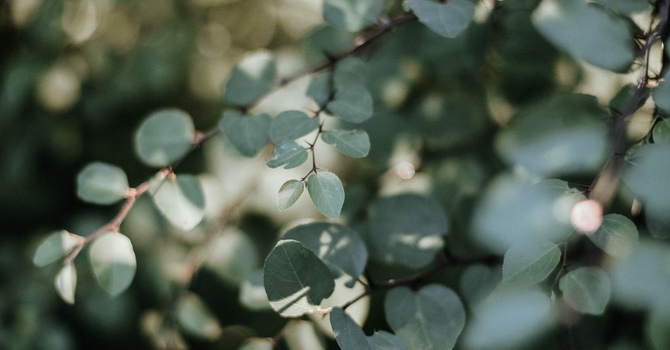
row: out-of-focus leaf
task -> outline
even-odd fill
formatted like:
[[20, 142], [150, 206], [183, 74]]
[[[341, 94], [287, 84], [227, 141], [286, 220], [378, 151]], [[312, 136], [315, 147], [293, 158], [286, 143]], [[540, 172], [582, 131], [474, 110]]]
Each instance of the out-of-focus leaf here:
[[670, 173], [670, 145], [658, 144], [645, 144], [636, 149], [626, 160], [622, 178], [623, 182], [630, 188], [649, 210], [659, 213], [667, 213], [670, 208], [670, 201], [666, 200], [670, 197], [670, 176], [666, 176]]
[[518, 242], [511, 246], [505, 254], [503, 265], [503, 282], [517, 286], [522, 286], [535, 284], [540, 282], [546, 278], [556, 267], [560, 259], [561, 254], [560, 250], [556, 244], [552, 242], [544, 240], [530, 240], [528, 241]]
[[355, 84], [345, 87], [338, 87], [333, 100], [327, 106], [327, 111], [337, 117], [345, 121], [353, 123], [361, 123], [369, 119], [373, 113], [373, 103], [371, 95], [364, 86]]
[[367, 337], [368, 343], [372, 350], [408, 350], [407, 346], [403, 342], [399, 337], [395, 335], [382, 330], [376, 332], [371, 336]]
[[99, 204], [111, 204], [125, 197], [129, 187], [127, 176], [121, 168], [104, 163], [98, 162], [92, 162], [80, 171], [77, 177], [77, 193], [78, 197], [87, 202]]
[[472, 21], [475, 10], [475, 6], [473, 2], [466, 0], [455, 0], [442, 3], [442, 2], [427, 0], [409, 0], [404, 3], [404, 7], [406, 11], [412, 10], [421, 22], [436, 33], [447, 38], [454, 38], [467, 28]]
[[275, 340], [268, 338], [250, 338], [237, 350], [272, 350], [275, 345]]
[[280, 187], [277, 200], [277, 206], [279, 211], [285, 210], [292, 206], [299, 198], [303, 192], [305, 186], [303, 182], [299, 180], [294, 179], [286, 182]]
[[[321, 73], [313, 78], [310, 83], [307, 90], [306, 94], [314, 100], [318, 106], [322, 107], [326, 105], [334, 95], [334, 86], [331, 86], [331, 73]], [[331, 98], [331, 94], [333, 95]]]
[[251, 273], [241, 285], [239, 295], [239, 300], [240, 304], [251, 310], [265, 310], [270, 309], [270, 305], [264, 286], [263, 269], [258, 269]]
[[[660, 120], [654, 127], [652, 131], [652, 135], [654, 143], [657, 144], [670, 145], [670, 119], [666, 118]], [[670, 91], [669, 93], [668, 99], [670, 99]]]
[[251, 238], [242, 232], [230, 229], [232, 230], [225, 230], [215, 239], [208, 244], [207, 251], [207, 259], [204, 265], [213, 272], [225, 281], [235, 286], [239, 286], [260, 264], [261, 258], [254, 242]]
[[135, 275], [136, 269], [136, 260], [131, 241], [124, 235], [117, 232], [109, 231], [93, 241], [90, 246], [89, 254], [94, 274], [100, 285], [112, 296], [117, 296], [127, 289], [131, 283]]
[[220, 337], [222, 329], [218, 321], [209, 309], [203, 302], [197, 294], [190, 292], [180, 298], [176, 307], [176, 318], [181, 328], [186, 332], [194, 336], [212, 341]]
[[171, 176], [162, 180], [155, 178], [151, 180], [149, 191], [152, 194], [154, 203], [158, 209], [168, 221], [180, 229], [186, 231], [193, 229], [197, 224], [201, 222], [205, 214], [205, 205], [204, 196], [200, 182], [198, 178], [192, 175], [180, 175], [175, 177]]
[[69, 261], [62, 267], [55, 277], [55, 288], [59, 295], [66, 303], [70, 304], [74, 304], [75, 298], [75, 293], [77, 282], [77, 274], [76, 269], [72, 261]]
[[295, 141], [287, 141], [275, 147], [274, 152], [275, 156], [267, 161], [266, 164], [271, 168], [276, 168], [282, 166], [286, 169], [294, 168], [303, 164], [308, 159], [308, 153], [306, 148], [297, 144]]
[[609, 214], [604, 216], [602, 224], [598, 230], [592, 234], [588, 235], [589, 239], [597, 246], [610, 255], [617, 257], [625, 256], [638, 244], [638, 232], [634, 223], [626, 217], [619, 214]]
[[359, 350], [357, 349], [366, 350], [364, 349], [372, 350], [364, 333], [360, 327], [339, 307], [335, 307], [330, 313], [330, 320], [337, 343], [342, 350]]
[[48, 265], [63, 258], [72, 252], [82, 238], [67, 231], [62, 230], [51, 233], [37, 248], [33, 257], [33, 263], [40, 268]]
[[624, 15], [629, 15], [635, 13], [644, 11], [650, 9], [650, 5], [649, 1], [645, 0], [596, 0], [596, 2], [611, 10]]
[[301, 111], [290, 110], [282, 112], [272, 119], [270, 134], [272, 142], [276, 145], [278, 145], [287, 141], [292, 141], [309, 133], [315, 130], [319, 127], [319, 122], [318, 118], [311, 118]]
[[339, 216], [344, 202], [344, 190], [341, 181], [335, 174], [325, 171], [321, 171], [321, 172], [310, 175], [307, 181], [307, 188], [311, 199], [317, 209], [324, 215], [335, 218]]
[[334, 146], [339, 151], [343, 154], [353, 158], [361, 158], [368, 155], [370, 148], [370, 141], [367, 133], [362, 130], [330, 130], [322, 133], [321, 137], [323, 141]]
[[334, 27], [345, 31], [356, 32], [377, 21], [377, 19], [384, 7], [384, 0], [324, 0], [323, 14], [324, 20]]
[[237, 150], [243, 155], [249, 157], [253, 157], [267, 144], [270, 139], [270, 132], [272, 121], [271, 117], [266, 114], [262, 114], [251, 116], [244, 115], [237, 111], [228, 110], [224, 112], [222, 121], [219, 123], [219, 127]]
[[559, 279], [559, 288], [563, 293], [563, 297], [568, 305], [579, 312], [596, 315], [602, 314], [609, 301], [611, 290], [610, 281], [605, 271], [597, 267], [582, 267], [571, 271]]
[[141, 161], [150, 166], [161, 167], [169, 165], [182, 157], [191, 149], [194, 138], [195, 131], [191, 117], [187, 113], [177, 109], [165, 109], [151, 113], [141, 124], [135, 136], [135, 148]]
[[477, 264], [466, 267], [461, 276], [459, 286], [461, 293], [465, 300], [471, 308], [475, 307], [483, 300], [485, 300], [501, 281], [501, 275], [500, 268], [491, 268], [482, 264]]
[[272, 56], [265, 52], [261, 52], [247, 57], [240, 62], [238, 66], [233, 69], [226, 83], [225, 89], [224, 100], [229, 103], [239, 106], [248, 106], [264, 95], [273, 87], [277, 72], [276, 61]]

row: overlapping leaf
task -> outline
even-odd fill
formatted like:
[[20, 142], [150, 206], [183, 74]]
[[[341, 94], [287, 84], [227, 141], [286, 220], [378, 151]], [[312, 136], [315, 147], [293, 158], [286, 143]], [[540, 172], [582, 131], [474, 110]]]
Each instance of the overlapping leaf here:
[[384, 0], [324, 0], [323, 14], [324, 20], [334, 27], [344, 31], [356, 32], [371, 24], [375, 23], [384, 6]]
[[44, 267], [63, 258], [73, 251], [82, 237], [73, 234], [64, 230], [51, 233], [37, 248], [33, 257], [33, 263], [39, 267]]
[[301, 111], [290, 110], [279, 113], [272, 121], [270, 132], [271, 139], [274, 144], [277, 145], [287, 141], [292, 141], [309, 133], [315, 130], [319, 127], [319, 122], [318, 118], [311, 118]]
[[638, 232], [636, 226], [631, 220], [620, 214], [609, 214], [604, 216], [603, 221], [601, 225], [596, 232], [588, 236], [593, 243], [608, 254], [616, 257], [620, 257], [628, 255], [638, 242]]
[[205, 214], [205, 203], [204, 194], [199, 179], [192, 175], [180, 175], [178, 176], [171, 176], [162, 180], [155, 178], [151, 180], [149, 190], [152, 195], [154, 204], [168, 221], [180, 229], [186, 231], [193, 229], [197, 224], [201, 222]]
[[126, 236], [119, 233], [110, 231], [95, 239], [90, 246], [89, 254], [94, 274], [99, 283], [107, 292], [113, 296], [119, 295], [129, 287], [135, 275], [136, 267], [136, 260], [131, 241]]
[[609, 301], [611, 290], [610, 281], [605, 271], [597, 267], [582, 267], [571, 271], [559, 279], [559, 288], [563, 293], [563, 298], [569, 306], [580, 312], [588, 314], [599, 315], [603, 313]]
[[552, 242], [544, 240], [530, 240], [528, 241], [515, 243], [505, 254], [503, 265], [503, 282], [517, 286], [531, 285], [542, 281], [555, 269], [560, 259], [561, 254], [560, 250], [556, 244]]
[[297, 144], [295, 141], [287, 141], [275, 147], [274, 152], [275, 156], [267, 161], [266, 164], [271, 168], [276, 168], [282, 166], [286, 169], [294, 168], [304, 163], [308, 157], [308, 153], [306, 148]]
[[286, 182], [280, 187], [277, 200], [277, 204], [278, 210], [282, 211], [287, 209], [293, 205], [299, 198], [302, 194], [305, 186], [303, 181], [293, 179]]

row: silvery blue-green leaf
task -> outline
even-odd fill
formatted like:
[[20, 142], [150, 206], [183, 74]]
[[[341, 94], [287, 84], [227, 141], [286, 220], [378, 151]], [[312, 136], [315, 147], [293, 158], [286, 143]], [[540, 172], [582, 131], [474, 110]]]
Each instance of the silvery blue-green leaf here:
[[347, 86], [358, 85], [364, 85], [368, 71], [370, 69], [366, 63], [357, 57], [348, 57], [338, 62], [333, 74], [333, 83], [335, 88], [346, 88]]
[[62, 300], [71, 305], [74, 304], [75, 298], [75, 293], [77, 282], [77, 273], [73, 261], [69, 261], [63, 265], [63, 266], [56, 275], [54, 281], [56, 290]]
[[333, 100], [327, 106], [327, 111], [337, 117], [345, 121], [353, 123], [361, 123], [369, 119], [373, 113], [373, 103], [371, 95], [366, 88], [361, 85], [351, 85], [346, 87], [338, 87]]
[[135, 275], [136, 267], [136, 260], [131, 241], [124, 235], [117, 232], [110, 231], [97, 238], [90, 244], [89, 255], [94, 274], [101, 287], [107, 291], [111, 296], [117, 296], [127, 289], [131, 283]]
[[344, 202], [344, 189], [340, 180], [335, 174], [325, 171], [321, 171], [321, 172], [310, 175], [307, 180], [307, 188], [311, 199], [318, 211], [327, 216], [335, 218], [339, 216]]
[[[327, 24], [324, 24], [317, 27], [309, 33], [305, 40], [308, 58], [310, 58], [313, 63], [322, 62], [351, 48], [355, 43], [356, 38], [354, 34], [345, 30], [341, 30], [332, 26]], [[323, 72], [321, 76], [325, 75]]]
[[610, 280], [606, 273], [601, 268], [595, 267], [581, 267], [572, 271], [561, 277], [559, 281], [559, 288], [563, 293], [563, 297], [565, 301], [569, 306], [578, 311], [586, 314], [601, 315], [604, 311], [609, 301], [611, 291]]
[[407, 346], [403, 342], [398, 336], [382, 330], [383, 331], [377, 331], [371, 336], [367, 337], [368, 343], [372, 350], [408, 350]]
[[262, 114], [251, 116], [244, 115], [237, 111], [228, 110], [223, 114], [223, 118], [219, 125], [219, 127], [237, 150], [243, 155], [249, 157], [255, 156], [268, 142], [270, 138], [270, 131], [272, 120], [270, 116], [266, 114]]
[[625, 216], [618, 214], [606, 214], [601, 225], [596, 232], [587, 236], [593, 243], [608, 254], [617, 257], [627, 256], [638, 243], [638, 232], [637, 228], [633, 222]]
[[656, 309], [648, 313], [645, 325], [645, 335], [648, 343], [652, 345], [651, 349], [658, 350], [662, 350], [670, 348], [670, 315], [667, 309]]
[[275, 147], [274, 152], [275, 156], [267, 161], [266, 164], [271, 168], [276, 168], [283, 165], [285, 169], [290, 169], [299, 166], [305, 162], [309, 156], [306, 148], [297, 144], [295, 141], [287, 141]]
[[300, 197], [304, 190], [304, 184], [302, 181], [293, 179], [286, 182], [280, 187], [277, 200], [277, 206], [279, 211], [285, 210], [292, 206]]
[[323, 13], [324, 20], [334, 27], [343, 30], [352, 32], [356, 32], [376, 22], [384, 6], [384, 0], [324, 0]]
[[182, 329], [187, 333], [200, 338], [212, 341], [217, 339], [221, 336], [222, 330], [220, 323], [196, 293], [188, 292], [180, 298], [177, 304], [175, 313], [177, 321]]
[[108, 164], [100, 162], [92, 162], [80, 171], [77, 177], [77, 193], [78, 197], [87, 202], [99, 204], [111, 204], [126, 197], [126, 194], [129, 188], [127, 176], [121, 168]]
[[39, 267], [44, 267], [63, 258], [73, 251], [75, 248], [83, 238], [64, 230], [51, 233], [37, 248], [33, 257], [33, 263]]
[[629, 187], [648, 209], [657, 212], [667, 212], [670, 208], [670, 201], [666, 200], [670, 197], [670, 176], [666, 176], [670, 171], [670, 145], [658, 144], [645, 144], [636, 149], [627, 159], [623, 171], [622, 181]]
[[645, 220], [647, 229], [652, 236], [656, 238], [665, 239], [670, 238], [670, 217], [667, 213], [666, 209], [661, 207], [659, 208], [653, 206], [651, 207], [645, 207]]
[[335, 338], [339, 346], [343, 350], [359, 350], [357, 349], [366, 350], [372, 350], [364, 333], [360, 327], [339, 307], [335, 307], [329, 314], [330, 320]]
[[317, 309], [322, 300], [330, 296], [334, 289], [335, 283], [329, 269], [322, 260], [317, 257], [312, 251], [296, 240], [281, 240], [270, 253], [265, 261], [264, 272], [264, 285], [271, 307], [283, 317], [297, 317], [312, 312]]
[[536, 284], [543, 280], [555, 269], [559, 262], [561, 255], [561, 251], [555, 243], [545, 240], [529, 240], [516, 243], [510, 247], [505, 254], [503, 264], [503, 282], [517, 286], [522, 286]]
[[155, 178], [150, 181], [149, 191], [157, 208], [170, 223], [182, 230], [187, 231], [193, 229], [197, 224], [201, 222], [205, 214], [205, 201], [202, 187], [198, 178], [192, 175], [181, 175], [177, 176], [172, 176], [162, 180]]
[[272, 142], [277, 145], [287, 141], [293, 141], [315, 130], [319, 127], [319, 122], [318, 118], [311, 118], [303, 112], [294, 110], [291, 110], [282, 112], [272, 119], [270, 134]]
[[271, 350], [275, 347], [276, 341], [270, 338], [250, 338], [237, 350]]
[[370, 222], [370, 233], [369, 246], [371, 255], [377, 259], [390, 264], [398, 264], [415, 269], [423, 267], [431, 263], [434, 259], [436, 253], [444, 246], [443, 236], [447, 234], [448, 228], [447, 218], [444, 210], [439, 203], [428, 197], [415, 194], [403, 194], [380, 198], [373, 204]]
[[152, 113], [142, 122], [135, 136], [135, 149], [141, 161], [150, 166], [161, 167], [169, 165], [182, 157], [191, 149], [195, 133], [195, 131], [191, 117], [187, 113], [177, 109], [164, 109]]
[[648, 0], [596, 0], [596, 2], [611, 10], [623, 15], [628, 15], [639, 12], [652, 9]]
[[481, 264], [475, 264], [469, 266], [464, 270], [460, 280], [459, 286], [461, 293], [468, 305], [472, 308], [476, 307], [482, 300], [486, 299], [490, 294], [499, 284], [501, 280], [501, 269], [498, 267], [491, 267]]
[[323, 141], [334, 146], [339, 151], [343, 154], [353, 158], [361, 158], [368, 155], [370, 148], [370, 142], [368, 134], [362, 130], [330, 130], [322, 133], [321, 137]]
[[406, 287], [395, 287], [387, 293], [384, 303], [384, 308], [387, 321], [397, 336], [411, 349], [421, 349], [436, 350], [453, 348], [465, 325], [466, 316], [464, 307], [457, 294], [450, 289], [441, 285], [432, 284], [422, 288], [416, 292]]
[[334, 95], [334, 86], [331, 86], [331, 73], [322, 73], [312, 78], [307, 90], [306, 94], [314, 100], [318, 106], [322, 107], [328, 103], [332, 97], [331, 98], [331, 94]]
[[[670, 119], [666, 118], [658, 121], [658, 123], [653, 127], [652, 134], [653, 140], [655, 144], [659, 144], [670, 145]], [[669, 93], [668, 99], [670, 99], [670, 95]]]
[[617, 72], [625, 72], [631, 65], [635, 58], [635, 41], [626, 21], [622, 18], [609, 13], [601, 8], [590, 4], [583, 0], [547, 0], [541, 2], [532, 15], [532, 21], [536, 29], [550, 42], [559, 48], [598, 67]]
[[656, 88], [652, 89], [652, 96], [655, 104], [660, 108], [666, 111], [670, 111], [670, 74], [666, 73]]
[[248, 106], [264, 95], [273, 87], [277, 73], [276, 62], [274, 58], [265, 52], [261, 52], [247, 57], [241, 61], [239, 65], [233, 69], [226, 83], [225, 89], [224, 100], [231, 104], [239, 106]]
[[205, 252], [207, 257], [203, 264], [208, 270], [214, 273], [223, 280], [234, 286], [238, 286], [260, 265], [261, 259], [256, 243], [246, 234], [238, 230], [231, 229], [224, 232], [208, 242]]
[[404, 7], [406, 11], [412, 10], [416, 15], [420, 22], [439, 35], [449, 38], [454, 38], [467, 28], [472, 21], [474, 14], [475, 6], [473, 2], [466, 0], [454, 0], [446, 2], [440, 2], [428, 0], [409, 0], [404, 3]]

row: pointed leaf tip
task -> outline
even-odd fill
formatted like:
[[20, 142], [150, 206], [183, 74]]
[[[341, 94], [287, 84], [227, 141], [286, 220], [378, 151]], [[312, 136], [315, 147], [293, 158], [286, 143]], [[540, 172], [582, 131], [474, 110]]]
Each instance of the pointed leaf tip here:
[[344, 190], [340, 180], [335, 174], [325, 171], [323, 171], [309, 176], [307, 183], [308, 192], [316, 208], [324, 215], [335, 218], [339, 216], [344, 202]]

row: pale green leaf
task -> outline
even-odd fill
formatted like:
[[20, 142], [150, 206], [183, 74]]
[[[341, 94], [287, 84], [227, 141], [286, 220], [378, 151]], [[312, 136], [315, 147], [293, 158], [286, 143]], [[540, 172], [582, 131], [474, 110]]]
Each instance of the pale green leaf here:
[[638, 243], [638, 232], [636, 226], [631, 220], [624, 216], [619, 214], [609, 214], [604, 216], [602, 224], [597, 231], [592, 234], [588, 235], [589, 239], [597, 246], [608, 254], [617, 257], [627, 256]]
[[37, 248], [33, 257], [33, 263], [39, 267], [44, 267], [63, 258], [73, 251], [75, 248], [83, 238], [64, 230], [51, 233]]
[[149, 191], [152, 195], [154, 204], [167, 220], [179, 229], [186, 231], [193, 229], [197, 224], [201, 222], [205, 214], [205, 202], [201, 184], [198, 178], [192, 175], [180, 175], [178, 176], [171, 176], [162, 180], [155, 178], [151, 180]]
[[411, 10], [415, 13], [420, 22], [439, 35], [449, 38], [454, 38], [467, 28], [472, 21], [474, 14], [475, 6], [473, 2], [466, 0], [454, 0], [446, 2], [440, 2], [429, 0], [409, 0], [404, 3], [404, 7], [406, 11]]
[[559, 289], [562, 291], [565, 302], [574, 309], [580, 312], [588, 314], [599, 315], [603, 313], [609, 300], [611, 291], [610, 281], [605, 271], [597, 267], [582, 267], [571, 271], [559, 279]]
[[274, 58], [265, 52], [261, 52], [244, 58], [232, 71], [226, 83], [225, 88], [224, 100], [229, 103], [238, 106], [247, 106], [253, 103], [272, 89], [276, 78], [277, 72], [276, 62]]
[[453, 348], [465, 325], [465, 310], [457, 294], [450, 289], [441, 285], [431, 284], [415, 292], [405, 287], [396, 287], [387, 293], [384, 303], [384, 308], [387, 321], [397, 336], [411, 349], [432, 349], [437, 350]]
[[653, 206], [651, 207], [645, 207], [645, 220], [647, 228], [649, 232], [653, 237], [662, 239], [666, 239], [670, 238], [670, 216], [665, 208], [658, 208]]
[[436, 253], [442, 248], [444, 243], [443, 236], [447, 234], [448, 228], [447, 220], [444, 210], [439, 203], [430, 198], [414, 194], [402, 194], [393, 196], [380, 198], [373, 204], [370, 222], [370, 249], [373, 257], [390, 264], [399, 264], [411, 268], [420, 268], [426, 266], [434, 260]]
[[324, 0], [323, 9], [323, 14], [324, 20], [334, 27], [343, 30], [352, 32], [356, 32], [376, 22], [378, 17], [383, 9], [384, 5], [384, 0]]
[[315, 311], [321, 302], [332, 294], [335, 284], [329, 269], [323, 261], [301, 243], [294, 240], [281, 240], [270, 253], [265, 261], [264, 272], [264, 285], [271, 307], [283, 317], [297, 317]]
[[73, 262], [69, 261], [61, 268], [55, 277], [55, 287], [57, 292], [63, 301], [69, 304], [74, 304], [75, 298], [75, 293], [77, 282], [77, 274], [76, 269]]
[[100, 285], [112, 296], [117, 296], [127, 289], [131, 283], [135, 275], [136, 269], [136, 260], [131, 241], [124, 235], [117, 232], [109, 231], [94, 240], [90, 246], [89, 253], [94, 274]]
[[297, 180], [293, 179], [286, 182], [280, 187], [277, 200], [277, 206], [279, 211], [285, 210], [292, 206], [300, 197], [304, 190], [304, 182]]
[[270, 338], [250, 338], [237, 350], [272, 350], [275, 346], [276, 341]]
[[649, 0], [596, 0], [597, 3], [601, 4], [607, 8], [623, 15], [628, 15], [652, 9]]
[[181, 297], [177, 303], [175, 314], [177, 321], [182, 329], [186, 332], [194, 336], [212, 341], [220, 337], [222, 329], [218, 321], [209, 309], [197, 294], [189, 292]]
[[330, 130], [322, 133], [321, 137], [323, 141], [334, 146], [339, 151], [343, 154], [353, 158], [361, 158], [368, 155], [370, 148], [370, 142], [368, 134], [362, 130]]
[[[652, 131], [652, 135], [654, 143], [657, 144], [670, 145], [670, 119], [665, 118], [658, 121], [658, 122], [654, 127]], [[668, 100], [670, 100], [670, 96], [668, 96]], [[670, 87], [670, 84], [667, 85]]]
[[318, 118], [311, 118], [303, 112], [294, 110], [291, 110], [282, 112], [272, 119], [270, 134], [272, 142], [277, 145], [287, 141], [293, 141], [315, 130], [319, 127], [319, 122]]
[[270, 138], [270, 131], [272, 120], [270, 116], [266, 114], [262, 114], [251, 116], [244, 115], [237, 111], [228, 110], [224, 112], [222, 121], [219, 123], [219, 127], [237, 150], [243, 155], [249, 157], [255, 156], [268, 142]]
[[338, 306], [331, 311], [329, 316], [334, 335], [338, 345], [343, 350], [359, 350], [357, 349], [366, 350], [364, 349], [372, 350], [364, 333], [360, 327]]
[[111, 204], [121, 199], [125, 198], [129, 187], [127, 176], [121, 168], [101, 162], [92, 162], [80, 171], [77, 177], [77, 194], [79, 198], [90, 203], [103, 204]]
[[141, 124], [135, 136], [135, 149], [141, 161], [148, 165], [158, 167], [166, 166], [180, 159], [191, 149], [195, 134], [195, 130], [191, 118], [186, 112], [176, 109], [164, 109], [151, 113]]
[[303, 164], [308, 159], [308, 153], [306, 148], [297, 144], [295, 141], [287, 141], [275, 147], [274, 152], [275, 156], [266, 162], [267, 166], [271, 168], [276, 168], [282, 166], [286, 169], [294, 168]]
[[535, 27], [546, 39], [559, 48], [598, 67], [617, 72], [624, 72], [630, 67], [635, 58], [635, 40], [625, 20], [583, 0], [546, 0], [541, 2], [533, 14], [532, 21]]
[[361, 123], [369, 119], [373, 113], [373, 103], [371, 95], [365, 87], [361, 85], [351, 85], [346, 87], [338, 87], [333, 100], [327, 106], [327, 111], [337, 117], [345, 121], [353, 123]]
[[535, 284], [540, 282], [546, 278], [556, 267], [560, 259], [561, 251], [555, 243], [544, 240], [527, 240], [529, 241], [518, 242], [511, 246], [505, 254], [503, 264], [503, 282], [517, 286], [522, 286]]
[[270, 305], [264, 286], [264, 278], [263, 269], [258, 269], [251, 273], [241, 285], [239, 293], [239, 303], [250, 310], [258, 311], [270, 309]]
[[341, 181], [335, 174], [325, 171], [321, 171], [321, 172], [310, 175], [307, 181], [307, 189], [311, 199], [317, 209], [324, 215], [335, 218], [339, 216], [344, 202], [344, 190]]

